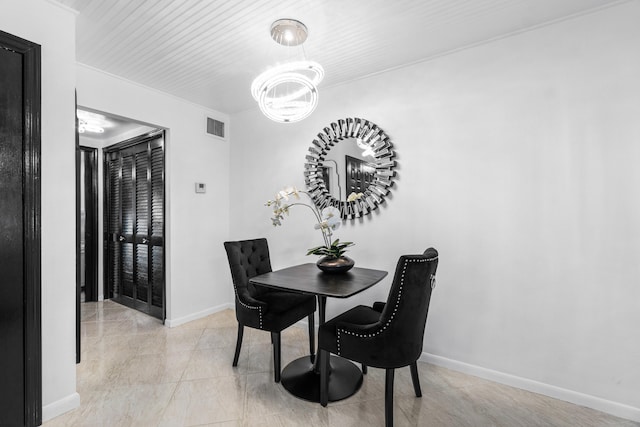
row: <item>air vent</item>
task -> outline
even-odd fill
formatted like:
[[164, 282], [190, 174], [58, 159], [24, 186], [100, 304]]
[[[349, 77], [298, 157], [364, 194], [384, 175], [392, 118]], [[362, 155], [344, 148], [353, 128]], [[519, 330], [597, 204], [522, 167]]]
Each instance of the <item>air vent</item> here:
[[207, 116], [206, 121], [206, 134], [223, 139], [225, 139], [225, 123], [219, 120], [214, 119]]

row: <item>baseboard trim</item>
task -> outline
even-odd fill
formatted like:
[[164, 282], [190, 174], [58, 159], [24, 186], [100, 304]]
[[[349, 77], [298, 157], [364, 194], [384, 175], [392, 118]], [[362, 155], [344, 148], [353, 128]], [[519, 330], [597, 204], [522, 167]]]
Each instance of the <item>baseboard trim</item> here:
[[221, 311], [227, 309], [235, 309], [234, 305], [230, 303], [226, 303], [213, 307], [175, 319], [165, 319], [165, 325], [171, 328], [176, 327], [181, 325], [207, 316]]
[[42, 412], [43, 422], [50, 420], [54, 418], [79, 407], [80, 407], [80, 395], [76, 392], [61, 399], [46, 405], [43, 405]]
[[496, 382], [547, 396], [603, 412], [619, 417], [640, 422], [640, 408], [635, 407], [574, 391], [543, 383], [533, 380], [512, 375], [470, 364], [427, 353], [423, 353], [420, 360], [429, 363]]

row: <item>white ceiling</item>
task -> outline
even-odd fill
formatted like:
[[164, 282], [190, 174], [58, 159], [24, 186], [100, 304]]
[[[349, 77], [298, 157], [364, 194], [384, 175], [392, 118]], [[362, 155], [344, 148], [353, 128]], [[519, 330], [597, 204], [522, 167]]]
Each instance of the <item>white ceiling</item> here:
[[55, 0], [77, 10], [77, 61], [82, 63], [225, 113], [234, 113], [255, 106], [250, 90], [251, 81], [266, 68], [288, 59], [302, 59], [303, 52], [300, 47], [287, 48], [276, 44], [268, 35], [272, 22], [282, 17], [303, 21], [309, 29], [309, 37], [303, 46], [306, 58], [323, 64], [326, 77], [319, 87], [322, 97], [322, 88], [430, 58], [592, 10], [624, 2], [616, 0], [222, 0]]

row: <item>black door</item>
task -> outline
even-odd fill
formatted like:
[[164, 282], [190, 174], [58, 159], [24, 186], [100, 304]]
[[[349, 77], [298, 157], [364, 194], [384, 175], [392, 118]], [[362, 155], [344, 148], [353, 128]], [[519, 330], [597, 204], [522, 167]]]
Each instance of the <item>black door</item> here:
[[40, 309], [40, 138], [40, 46], [0, 31], [0, 345], [0, 426], [35, 426], [41, 423], [41, 344]]
[[165, 316], [165, 308], [164, 193], [164, 131], [131, 140], [105, 150], [105, 245], [105, 281], [109, 290], [109, 297], [118, 302], [164, 320]]
[[98, 301], [98, 189], [97, 148], [83, 147], [79, 146], [79, 136], [76, 130], [76, 363], [80, 363], [81, 359], [81, 303], [87, 301]]
[[81, 301], [98, 301], [97, 271], [98, 263], [98, 195], [97, 148], [79, 147], [79, 169], [78, 174], [79, 178], [77, 199], [78, 211], [78, 256], [79, 277], [79, 290], [82, 296]]

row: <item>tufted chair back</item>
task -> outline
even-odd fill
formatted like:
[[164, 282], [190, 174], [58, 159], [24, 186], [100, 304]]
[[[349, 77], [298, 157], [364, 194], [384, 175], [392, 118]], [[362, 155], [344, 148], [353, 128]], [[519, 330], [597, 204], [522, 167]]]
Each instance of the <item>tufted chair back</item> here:
[[[438, 252], [433, 248], [429, 248], [421, 255], [404, 255], [399, 258], [394, 277], [386, 303], [375, 303], [372, 310], [362, 307], [355, 309], [366, 316], [362, 318], [342, 321], [341, 315], [328, 323], [341, 319], [336, 323], [337, 355], [360, 362], [366, 365], [381, 368], [396, 368], [409, 365], [417, 360], [422, 352], [425, 327], [438, 261]], [[320, 334], [320, 346], [332, 350], [332, 345], [327, 343], [335, 340], [328, 335]], [[374, 311], [379, 312], [373, 320]]]
[[[249, 282], [251, 278], [261, 274], [267, 273], [272, 271], [267, 241], [264, 237], [258, 239], [228, 242], [224, 243], [228, 258], [236, 297], [237, 315], [240, 316], [244, 308], [258, 306], [255, 300], [262, 292]], [[254, 322], [244, 321], [249, 327]]]
[[386, 369], [385, 388], [385, 426], [393, 426], [393, 386], [395, 369], [409, 366], [416, 396], [422, 396], [419, 380], [417, 361], [422, 352], [425, 328], [438, 262], [438, 250], [429, 247], [422, 255], [404, 255], [399, 258], [387, 301], [374, 303], [372, 307], [359, 305], [337, 316], [321, 325], [319, 329], [319, 360], [321, 380], [320, 400], [321, 406], [327, 406], [329, 398], [329, 358], [332, 353], [363, 364], [363, 373], [368, 366]]
[[433, 287], [435, 286], [435, 277], [438, 264], [438, 252], [433, 248], [429, 248], [421, 255], [407, 255], [401, 256], [397, 264], [395, 274], [388, 298], [380, 317], [380, 325], [385, 329], [381, 332], [387, 344], [381, 347], [392, 350], [388, 356], [389, 359], [399, 359], [391, 363], [400, 366], [406, 365], [420, 357], [422, 351], [425, 326]]

